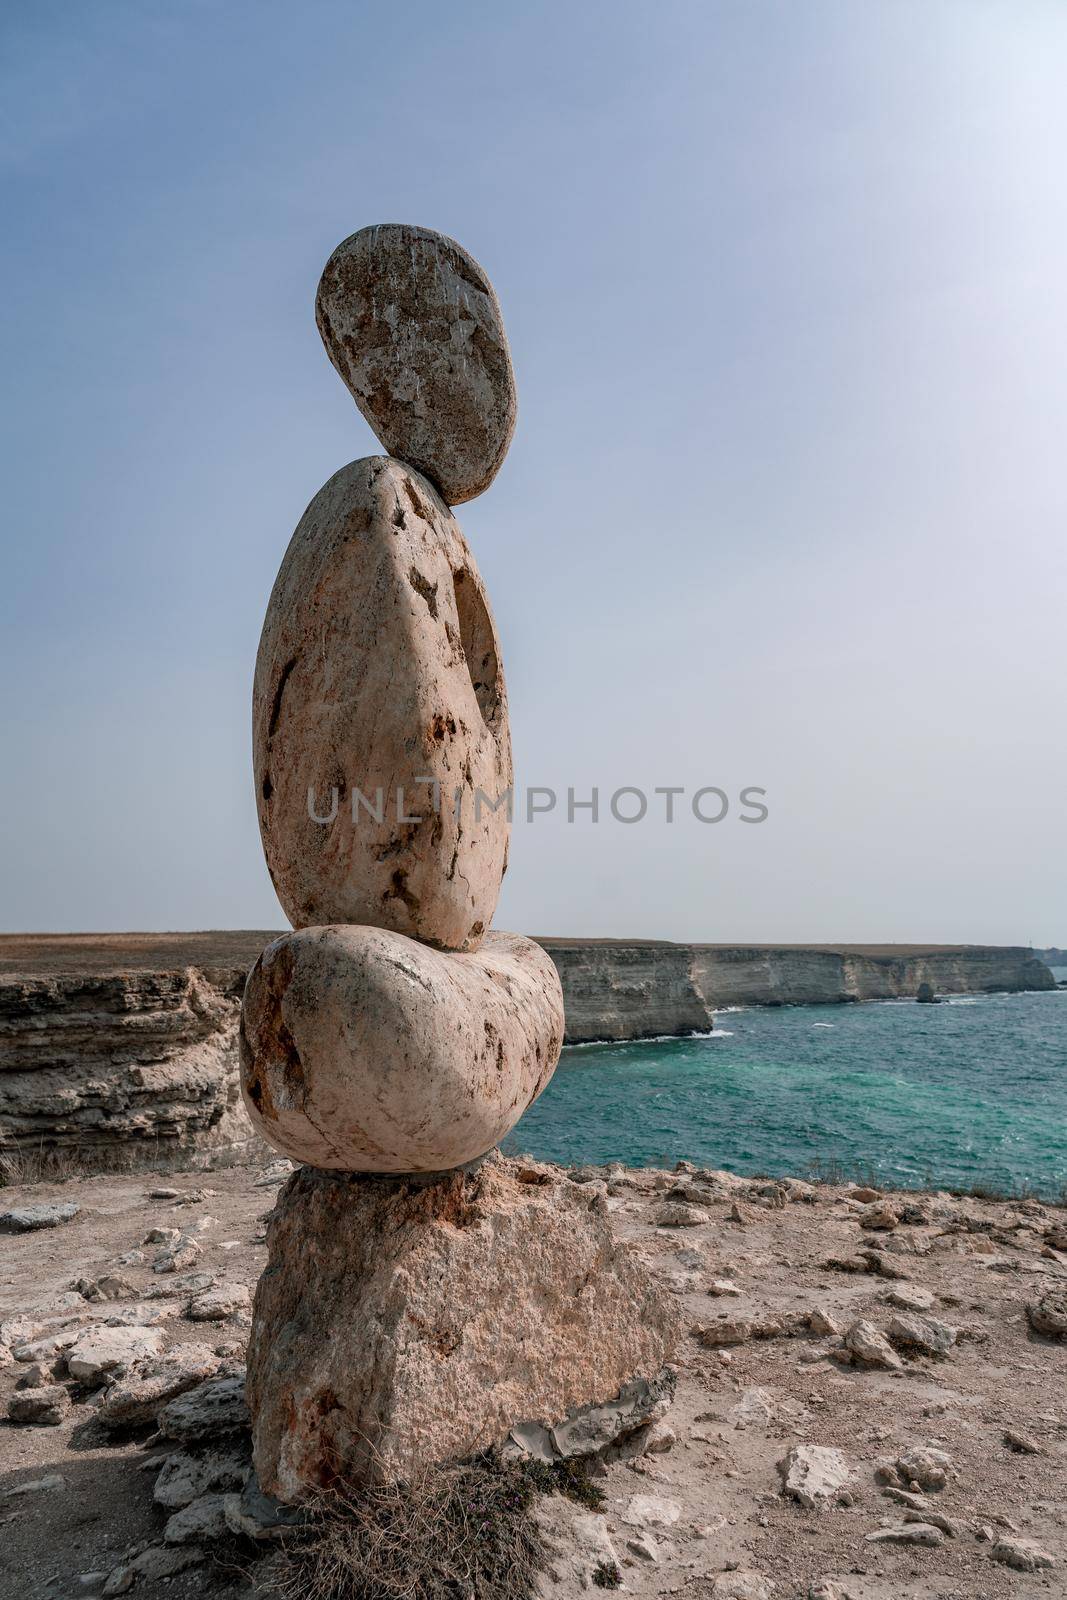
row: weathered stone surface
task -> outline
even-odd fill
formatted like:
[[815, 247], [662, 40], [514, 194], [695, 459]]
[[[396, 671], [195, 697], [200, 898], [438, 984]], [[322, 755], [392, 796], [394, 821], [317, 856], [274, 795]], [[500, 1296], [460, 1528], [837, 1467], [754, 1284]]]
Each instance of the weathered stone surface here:
[[706, 1348], [718, 1348], [746, 1343], [753, 1336], [754, 1326], [751, 1320], [747, 1318], [722, 1316], [713, 1322], [700, 1326], [696, 1333], [699, 1343]]
[[251, 1145], [251, 1134], [240, 1107], [236, 1043], [239, 998], [251, 956], [241, 969], [197, 970], [193, 948], [189, 963], [170, 970], [95, 972], [90, 957], [106, 953], [107, 937], [99, 936], [104, 952], [70, 950], [68, 971], [0, 975], [0, 1132], [35, 1161], [66, 1149], [75, 1149], [79, 1165], [91, 1165], [121, 1150], [124, 1158], [151, 1163], [175, 1157], [191, 1163], [235, 1154]]
[[620, 1573], [619, 1554], [612, 1540], [606, 1515], [586, 1512], [573, 1501], [559, 1495], [537, 1496], [530, 1510], [546, 1540], [551, 1557], [551, 1574], [543, 1578], [538, 1588], [539, 1595], [567, 1597], [584, 1595], [595, 1585], [595, 1573], [617, 1569]]
[[17, 1390], [9, 1401], [7, 1411], [10, 1422], [22, 1424], [57, 1425], [63, 1422], [70, 1409], [70, 1398], [65, 1388], [57, 1384]]
[[239, 1283], [221, 1283], [210, 1288], [193, 1299], [188, 1306], [187, 1315], [193, 1321], [221, 1321], [249, 1308], [251, 1301], [247, 1286]]
[[673, 1368], [667, 1368], [650, 1381], [640, 1376], [624, 1384], [618, 1394], [604, 1403], [581, 1407], [553, 1426], [531, 1421], [512, 1428], [500, 1451], [505, 1459], [529, 1458], [547, 1463], [597, 1456], [609, 1460], [625, 1453], [638, 1441], [649, 1453], [669, 1449], [674, 1439], [653, 1441], [654, 1426], [670, 1406], [677, 1384]]
[[245, 1397], [245, 1382], [243, 1376], [234, 1375], [211, 1379], [169, 1401], [158, 1415], [159, 1431], [166, 1437], [182, 1443], [194, 1443], [242, 1432], [248, 1428], [250, 1420]]
[[424, 472], [452, 506], [486, 490], [503, 461], [514, 430], [517, 405], [511, 360], [497, 297], [482, 267], [456, 242], [431, 230], [401, 223], [366, 227], [343, 241], [327, 261], [318, 289], [315, 318], [328, 355], [385, 450]]
[[169, 1518], [164, 1529], [164, 1540], [171, 1545], [185, 1545], [217, 1540], [225, 1536], [228, 1531], [225, 1513], [226, 1496], [219, 1494], [206, 1494], [184, 1506]]
[[265, 1491], [292, 1501], [335, 1479], [358, 1482], [402, 1476], [415, 1464], [460, 1457], [505, 1440], [512, 1430], [534, 1420], [550, 1427], [582, 1407], [603, 1405], [632, 1378], [658, 1375], [677, 1335], [677, 1312], [659, 1296], [644, 1264], [612, 1238], [604, 1199], [546, 1170], [493, 1157], [473, 1173], [458, 1172], [422, 1184], [300, 1170], [281, 1193], [269, 1229], [269, 1263], [257, 1290], [249, 1352], [248, 1397], [254, 1420], [256, 1475]]
[[856, 1365], [889, 1370], [899, 1370], [902, 1365], [900, 1358], [874, 1324], [862, 1318], [849, 1328], [844, 1337], [843, 1354]]
[[1018, 1538], [1006, 1538], [995, 1543], [990, 1553], [992, 1559], [1000, 1564], [1021, 1572], [1034, 1572], [1052, 1567], [1055, 1563], [1052, 1555], [1040, 1548], [1034, 1541]]
[[839, 1449], [808, 1444], [802, 1444], [793, 1447], [778, 1465], [783, 1479], [783, 1493], [795, 1499], [807, 1509], [813, 1509], [822, 1501], [832, 1498], [848, 1481], [850, 1470], [844, 1455]]
[[716, 1577], [712, 1586], [712, 1600], [772, 1600], [773, 1594], [772, 1586], [764, 1576], [757, 1571], [749, 1569], [740, 1569], [735, 1571], [722, 1574]]
[[555, 969], [541, 947], [520, 936], [493, 932], [477, 953], [444, 954], [394, 932], [374, 928], [337, 926], [300, 930], [269, 945], [248, 979], [242, 1022], [242, 1084], [251, 1119], [269, 1142], [295, 1160], [326, 1169], [387, 1172], [444, 1171], [480, 1157], [505, 1135], [544, 1087], [556, 1066], [563, 1038], [562, 998]]
[[[909, 1449], [901, 1453], [891, 1465], [898, 1482], [904, 1485], [917, 1485], [920, 1489], [935, 1490], [945, 1487], [953, 1467], [951, 1457], [945, 1452], [935, 1447], [923, 1446]], [[886, 1476], [885, 1469], [881, 1468], [878, 1475]]]
[[158, 1274], [182, 1273], [195, 1264], [201, 1254], [201, 1247], [195, 1238], [189, 1234], [181, 1233], [177, 1230], [168, 1230], [173, 1232], [176, 1236], [167, 1240], [163, 1249], [154, 1257], [152, 1265], [153, 1271]]
[[943, 1531], [931, 1524], [914, 1522], [895, 1525], [877, 1530], [866, 1535], [867, 1542], [878, 1544], [909, 1545], [918, 1545], [928, 1547], [938, 1547], [943, 1541]]
[[491, 922], [507, 860], [512, 769], [508, 714], [500, 648], [482, 580], [458, 524], [429, 483], [398, 460], [374, 457], [353, 462], [334, 475], [312, 501], [295, 531], [273, 588], [259, 645], [253, 697], [254, 767], [261, 835], [269, 870], [283, 908], [295, 928], [345, 923], [389, 928], [449, 950], [475, 949]]
[[945, 1356], [956, 1342], [957, 1333], [955, 1329], [931, 1316], [905, 1312], [901, 1312], [891, 1318], [887, 1331], [888, 1339], [896, 1348], [932, 1356]]
[[89, 1385], [99, 1385], [112, 1375], [120, 1375], [136, 1364], [160, 1353], [167, 1337], [161, 1330], [134, 1326], [101, 1326], [86, 1330], [68, 1350], [67, 1363], [71, 1376]]
[[111, 1571], [101, 1592], [106, 1598], [129, 1592], [141, 1577], [150, 1582], [164, 1582], [190, 1567], [204, 1562], [207, 1558], [207, 1552], [194, 1546], [170, 1547], [156, 1545], [150, 1547], [128, 1561], [122, 1563]]
[[53, 1202], [30, 1205], [0, 1212], [0, 1231], [5, 1233], [26, 1232], [55, 1227], [74, 1218], [82, 1210], [78, 1204]]
[[712, 1221], [711, 1214], [701, 1207], [685, 1203], [666, 1203], [657, 1210], [653, 1219], [657, 1226], [677, 1228], [702, 1226]]
[[286, 1505], [261, 1491], [254, 1474], [249, 1466], [241, 1493], [232, 1492], [225, 1495], [225, 1517], [229, 1530], [233, 1533], [263, 1543], [284, 1539], [308, 1520], [307, 1509]]
[[1067, 1291], [1054, 1289], [1048, 1291], [1038, 1300], [1027, 1305], [1027, 1316], [1031, 1326], [1036, 1332], [1050, 1337], [1067, 1338]]
[[199, 1345], [179, 1347], [157, 1361], [148, 1363], [112, 1384], [106, 1391], [96, 1414], [98, 1421], [108, 1429], [141, 1426], [154, 1420], [163, 1406], [173, 1399], [214, 1376], [221, 1363], [216, 1355]]
[[212, 1449], [195, 1454], [182, 1450], [173, 1453], [166, 1458], [156, 1480], [152, 1496], [157, 1504], [171, 1511], [183, 1508], [207, 1493], [240, 1490], [250, 1470], [250, 1454], [243, 1442], [226, 1449]]
[[934, 1303], [934, 1294], [929, 1290], [916, 1285], [904, 1284], [886, 1291], [883, 1297], [886, 1303], [908, 1312], [921, 1314], [930, 1310]]

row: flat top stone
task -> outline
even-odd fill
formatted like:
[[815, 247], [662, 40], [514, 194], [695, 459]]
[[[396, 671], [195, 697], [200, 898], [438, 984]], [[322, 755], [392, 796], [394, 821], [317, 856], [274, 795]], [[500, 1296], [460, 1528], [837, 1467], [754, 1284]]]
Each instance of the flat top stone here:
[[362, 229], [340, 243], [325, 266], [316, 297], [316, 322], [330, 359], [388, 453], [412, 465], [432, 481], [450, 506], [469, 499], [487, 489], [503, 459], [514, 431], [517, 403], [511, 360], [498, 301], [486, 273], [458, 243], [432, 230], [405, 224], [382, 224]]

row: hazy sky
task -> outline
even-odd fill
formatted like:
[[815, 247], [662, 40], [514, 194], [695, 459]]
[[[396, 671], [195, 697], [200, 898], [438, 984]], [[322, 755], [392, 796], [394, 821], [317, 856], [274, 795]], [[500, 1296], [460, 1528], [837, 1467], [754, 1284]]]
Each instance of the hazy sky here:
[[[2, 20], [4, 501], [0, 629], [3, 669], [0, 926], [54, 930], [284, 925], [259, 850], [250, 759], [250, 685], [259, 629], [279, 561], [305, 505], [338, 466], [379, 448], [328, 362], [313, 324], [316, 279], [336, 242], [365, 223], [410, 220], [458, 237], [495, 280], [513, 347], [521, 414], [511, 454], [488, 494], [458, 510], [488, 585], [504, 644], [518, 783], [556, 787], [561, 813], [517, 828], [496, 924], [533, 932], [737, 940], [1067, 941], [1064, 808], [1067, 605], [1067, 6], [1060, 0], [620, 0], [503, 4], [241, 0], [9, 1]], [[625, 785], [767, 789], [766, 823], [665, 821], [566, 823], [565, 790]]]

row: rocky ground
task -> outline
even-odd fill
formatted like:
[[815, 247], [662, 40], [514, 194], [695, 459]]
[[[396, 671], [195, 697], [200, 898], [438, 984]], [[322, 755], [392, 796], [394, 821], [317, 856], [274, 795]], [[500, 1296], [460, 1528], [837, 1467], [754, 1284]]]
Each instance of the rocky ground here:
[[[618, 1233], [646, 1256], [685, 1316], [676, 1402], [636, 1456], [605, 1468], [599, 1512], [551, 1496], [537, 1512], [557, 1551], [544, 1594], [566, 1600], [618, 1572], [623, 1593], [711, 1600], [975, 1600], [1067, 1594], [1067, 1216], [1041, 1204], [876, 1193], [849, 1187], [749, 1181], [690, 1169], [671, 1173], [604, 1168], [571, 1175], [602, 1186]], [[4, 1190], [0, 1198], [0, 1410], [0, 1595], [5, 1600], [56, 1600], [131, 1592], [145, 1600], [199, 1594], [207, 1600], [248, 1600], [257, 1563], [256, 1523], [240, 1494], [248, 1456], [241, 1387], [250, 1295], [265, 1259], [264, 1220], [289, 1164], [276, 1162], [213, 1174], [106, 1176]]]

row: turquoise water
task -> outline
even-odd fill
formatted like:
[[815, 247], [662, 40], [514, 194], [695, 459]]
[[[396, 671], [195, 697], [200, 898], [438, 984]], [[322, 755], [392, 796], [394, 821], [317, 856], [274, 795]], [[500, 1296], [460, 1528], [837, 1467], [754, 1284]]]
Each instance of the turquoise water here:
[[549, 1086], [505, 1142], [505, 1149], [567, 1164], [621, 1162], [634, 1165], [670, 1165], [682, 1158], [743, 1174], [802, 1175], [816, 1165], [902, 1187], [1025, 1187], [1055, 1199], [1067, 1185], [1067, 995], [1067, 991], [955, 998], [933, 1007], [900, 1002], [723, 1011], [713, 1035], [567, 1048]]

